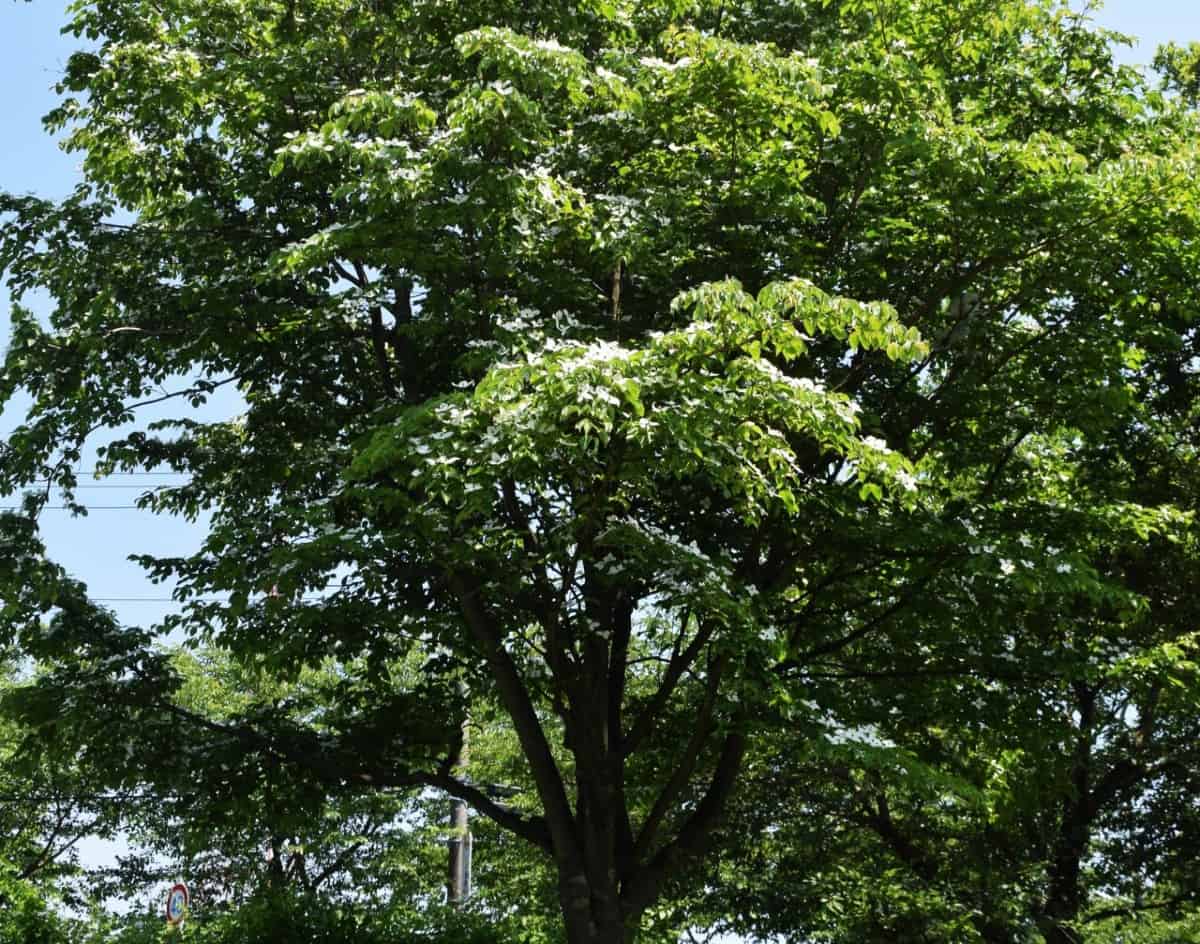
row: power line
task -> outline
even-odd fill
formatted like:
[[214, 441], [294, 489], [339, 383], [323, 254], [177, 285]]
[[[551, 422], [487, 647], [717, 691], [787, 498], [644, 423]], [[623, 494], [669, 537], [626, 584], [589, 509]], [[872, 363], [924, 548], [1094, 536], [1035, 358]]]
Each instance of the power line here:
[[[78, 476], [94, 476], [100, 478], [113, 478], [123, 476], [143, 476], [154, 477], [185, 476], [193, 473], [188, 472], [167, 470], [163, 471], [110, 471], [95, 469], [77, 469], [71, 471]], [[29, 484], [45, 484], [53, 480], [45, 478], [32, 479]]]
[[169, 597], [89, 597], [89, 602], [106, 603], [179, 603], [184, 602], [213, 603], [224, 603], [229, 601], [223, 598], [192, 598], [188, 600], [179, 600]]
[[[196, 597], [181, 599], [177, 599], [169, 597], [88, 597], [89, 601], [101, 603], [229, 603], [229, 599], [216, 597]], [[309, 593], [294, 597], [280, 597], [286, 602], [290, 600], [313, 600], [330, 599], [332, 595], [321, 593]]]
[[[99, 510], [151, 510], [139, 505], [128, 504], [126, 505], [91, 505], [79, 506], [88, 511]], [[43, 505], [38, 507], [38, 511], [51, 510], [76, 510], [76, 506], [58, 505]], [[10, 506], [0, 506], [0, 511], [25, 511], [24, 506], [8, 505]]]
[[[71, 486], [72, 489], [122, 489], [127, 490], [131, 489], [162, 490], [179, 486], [168, 484], [134, 483], [126, 484], [97, 484], [85, 483]], [[52, 487], [56, 489], [60, 489], [64, 486], [53, 485]]]

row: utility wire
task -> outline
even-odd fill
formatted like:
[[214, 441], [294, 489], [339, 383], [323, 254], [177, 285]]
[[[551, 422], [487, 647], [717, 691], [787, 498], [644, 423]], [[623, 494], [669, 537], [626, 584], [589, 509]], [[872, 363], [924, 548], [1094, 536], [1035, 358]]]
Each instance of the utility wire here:
[[[71, 487], [74, 489], [121, 489], [128, 490], [133, 489], [162, 490], [178, 486], [170, 484], [131, 483], [127, 484], [79, 484]], [[53, 488], [58, 489], [60, 486], [55, 485]], [[46, 483], [38, 483], [43, 485]]]
[[[169, 597], [88, 597], [89, 601], [101, 603], [229, 603], [229, 599], [216, 597], [195, 597], [179, 600]], [[323, 593], [309, 593], [294, 597], [282, 597], [283, 601], [332, 599], [332, 595]]]
[[[191, 474], [183, 471], [173, 470], [153, 471], [149, 470], [133, 471], [110, 471], [95, 469], [77, 469], [72, 471], [77, 475], [96, 475], [104, 477], [131, 476], [179, 476]], [[48, 479], [38, 479], [34, 482], [43, 483], [49, 481]]]
[[[150, 510], [139, 505], [131, 504], [124, 505], [93, 505], [79, 506], [88, 511], [99, 510]], [[39, 511], [51, 510], [75, 510], [74, 506], [58, 505], [43, 505], [38, 508]], [[10, 506], [0, 506], [0, 511], [25, 511], [24, 506], [8, 505]]]
[[[97, 483], [81, 482], [73, 487], [91, 487], [107, 478], [130, 477], [151, 478], [182, 477], [191, 474], [179, 472], [138, 472], [116, 473], [98, 473], [80, 470], [74, 474], [81, 476], [96, 476]], [[47, 479], [40, 478], [31, 480], [23, 487], [29, 487], [50, 485], [58, 488], [58, 482]], [[132, 484], [125, 487], [135, 487]]]

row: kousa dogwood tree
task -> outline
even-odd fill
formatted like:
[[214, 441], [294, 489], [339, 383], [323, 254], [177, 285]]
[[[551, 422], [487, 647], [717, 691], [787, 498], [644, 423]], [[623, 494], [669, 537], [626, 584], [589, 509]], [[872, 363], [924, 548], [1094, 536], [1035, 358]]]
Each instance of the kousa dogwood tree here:
[[[433, 787], [453, 794], [551, 858], [569, 941], [631, 941], [646, 915], [706, 854], [756, 744], [816, 725], [859, 725], [898, 706], [856, 695], [857, 656], [903, 662], [975, 634], [955, 670], [970, 674], [1013, 632], [1003, 620], [1024, 593], [1074, 592], [1094, 606], [1119, 597], [1118, 576], [1087, 567], [1063, 574], [1057, 517], [1021, 521], [1065, 459], [1055, 444], [1099, 439], [1131, 414], [1137, 398], [1127, 376], [1143, 338], [1191, 329], [1158, 323], [1163, 306], [1190, 312], [1197, 196], [1194, 120], [1112, 60], [1110, 38], [1054, 2], [815, 2], [356, 3], [349, 0], [119, 0], [77, 6], [70, 28], [86, 47], [68, 61], [51, 125], [82, 158], [85, 182], [63, 203], [6, 195], [0, 261], [16, 299], [0, 395], [31, 404], [0, 452], [0, 489], [38, 488], [4, 525], [4, 631], [56, 669], [15, 699], [43, 743], [74, 752], [118, 784], [187, 778], [236, 804], [284, 767], [295, 795]], [[123, 627], [43, 554], [35, 518], [49, 496], [81, 512], [77, 466], [94, 453], [99, 474], [169, 468], [186, 482], [142, 496], [146, 510], [207, 520], [203, 548], [189, 558], [140, 558], [155, 579], [170, 582], [180, 609], [156, 627]], [[318, 668], [325, 687], [209, 713], [187, 705], [178, 673], [152, 640], [173, 631], [223, 649], [248, 670], [288, 683]], [[465, 720], [501, 716], [519, 742], [524, 793], [502, 804], [459, 766]], [[1134, 534], [1151, 512], [1128, 499], [1072, 508], [1087, 534], [1104, 524]], [[198, 408], [224, 386], [240, 393], [237, 416], [215, 418]], [[45, 319], [19, 303], [38, 289], [53, 300]], [[170, 418], [138, 420], [150, 403]], [[980, 573], [979, 593], [954, 578]]]

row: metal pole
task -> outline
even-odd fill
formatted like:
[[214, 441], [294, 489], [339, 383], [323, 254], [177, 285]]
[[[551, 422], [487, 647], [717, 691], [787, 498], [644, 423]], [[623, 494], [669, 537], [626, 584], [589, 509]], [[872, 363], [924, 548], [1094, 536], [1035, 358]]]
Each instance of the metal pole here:
[[[449, 823], [452, 833], [448, 841], [449, 861], [448, 865], [447, 896], [448, 903], [454, 907], [460, 907], [471, 895], [471, 855], [472, 839], [469, 827], [469, 810], [465, 801], [455, 798], [451, 802]], [[469, 764], [469, 717], [462, 724], [461, 744], [451, 766], [462, 774]]]
[[455, 834], [448, 840], [449, 850], [448, 900], [453, 907], [461, 906], [471, 895], [471, 856], [472, 838], [469, 828], [468, 806], [465, 802], [457, 799], [451, 802], [450, 824]]

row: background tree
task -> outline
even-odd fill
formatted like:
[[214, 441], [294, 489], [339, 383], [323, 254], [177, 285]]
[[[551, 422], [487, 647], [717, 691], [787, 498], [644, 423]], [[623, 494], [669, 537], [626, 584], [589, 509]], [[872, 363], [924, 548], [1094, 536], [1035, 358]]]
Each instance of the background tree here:
[[305, 671], [295, 682], [285, 684], [231, 661], [223, 652], [171, 652], [171, 662], [184, 681], [170, 707], [178, 715], [177, 731], [188, 730], [189, 748], [216, 763], [211, 775], [198, 777], [190, 758], [173, 756], [170, 744], [165, 745], [148, 803], [125, 817], [125, 829], [136, 852], [107, 879], [112, 893], [129, 895], [138, 887], [158, 888], [180, 875], [187, 880], [195, 908], [214, 910], [235, 908], [262, 894], [287, 890], [366, 911], [386, 911], [394, 906], [413, 909], [421, 899], [441, 900], [440, 881], [446, 854], [434, 804], [403, 793], [337, 791], [294, 778], [294, 769], [271, 758], [263, 767], [260, 747], [247, 743], [247, 731], [229, 723], [231, 718], [296, 717], [322, 710], [334, 699], [337, 680], [323, 667]]
[[[79, 841], [91, 836], [110, 836], [119, 820], [120, 798], [104, 793], [69, 756], [23, 756], [19, 749], [28, 733], [20, 719], [0, 711], [0, 941], [9, 942], [65, 940], [66, 926], [58, 911], [64, 907], [84, 908], [91, 897], [79, 861]], [[12, 653], [0, 659], [0, 702], [34, 670]]]
[[[1023, 586], [1020, 596], [1003, 595], [992, 550], [976, 543], [968, 565], [937, 583], [926, 619], [963, 624], [963, 635], [938, 646], [928, 631], [907, 664], [899, 653], [866, 649], [828, 669], [859, 680], [857, 727], [843, 722], [832, 756], [802, 730], [779, 742], [739, 803], [733, 835], [771, 838], [744, 846], [738, 869], [726, 867], [710, 883], [727, 889], [708, 913], [732, 917], [733, 926], [763, 934], [821, 932], [846, 940], [1015, 940], [1039, 927], [1051, 941], [1107, 940], [1126, 921], [1131, 935], [1144, 934], [1142, 913], [1187, 914], [1196, 907], [1194, 848], [1197, 698], [1195, 589], [1196, 369], [1195, 302], [1181, 294], [1140, 337], [1129, 336], [1125, 383], [1136, 405], [1105, 433], [1018, 445], [1012, 469], [1020, 491], [994, 507], [1020, 529], [1033, 522], [1052, 545], [1041, 548], [1028, 532], [1017, 536], [1009, 579], [1031, 569], [1034, 554], [1051, 553], [1054, 573]], [[1099, 528], [1076, 515], [1079, 506], [1108, 509]], [[1107, 596], [1078, 592], [1083, 575], [1110, 588]], [[1001, 625], [992, 633], [977, 632], [990, 613]], [[897, 706], [882, 723], [873, 703]]]
[[1162, 74], [1164, 88], [1179, 94], [1184, 101], [1194, 106], [1200, 101], [1200, 44], [1193, 42], [1185, 46], [1173, 43], [1166, 44], [1157, 50], [1154, 62], [1154, 68]]

